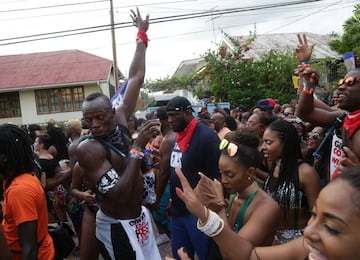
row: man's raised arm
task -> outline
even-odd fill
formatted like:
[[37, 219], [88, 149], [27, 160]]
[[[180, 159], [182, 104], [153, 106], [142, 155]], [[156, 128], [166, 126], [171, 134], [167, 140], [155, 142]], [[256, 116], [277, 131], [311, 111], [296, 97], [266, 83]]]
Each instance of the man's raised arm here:
[[300, 95], [299, 101], [296, 108], [296, 115], [300, 117], [302, 120], [327, 128], [331, 126], [339, 115], [343, 112], [341, 111], [333, 111], [330, 107], [326, 110], [326, 104], [322, 103], [314, 98], [315, 87], [319, 84], [319, 77], [318, 73], [310, 68], [309, 61], [311, 57], [312, 51], [315, 45], [308, 45], [306, 34], [302, 35], [298, 34], [298, 45], [296, 49], [296, 55], [299, 62], [298, 70], [302, 83], [299, 87]]
[[116, 112], [116, 122], [122, 124], [127, 125], [127, 121], [129, 117], [133, 114], [138, 97], [139, 96], [140, 88], [144, 80], [145, 74], [145, 56], [146, 50], [148, 43], [147, 32], [149, 25], [149, 15], [147, 15], [145, 19], [142, 19], [141, 14], [137, 8], [136, 13], [132, 10], [130, 11], [132, 12], [131, 16], [134, 26], [138, 27], [138, 32], [136, 40], [136, 49], [129, 71], [129, 76], [127, 86], [122, 104], [119, 107]]

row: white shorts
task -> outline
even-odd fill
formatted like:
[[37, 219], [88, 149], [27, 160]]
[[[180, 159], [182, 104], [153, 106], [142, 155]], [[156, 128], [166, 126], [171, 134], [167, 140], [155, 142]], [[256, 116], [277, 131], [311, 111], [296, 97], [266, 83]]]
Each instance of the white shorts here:
[[96, 237], [101, 243], [102, 256], [106, 259], [119, 259], [129, 260], [133, 259], [140, 260], [160, 260], [161, 258], [156, 242], [149, 213], [147, 209], [143, 205], [140, 216], [134, 219], [121, 220], [115, 219], [106, 215], [99, 209], [96, 216]]

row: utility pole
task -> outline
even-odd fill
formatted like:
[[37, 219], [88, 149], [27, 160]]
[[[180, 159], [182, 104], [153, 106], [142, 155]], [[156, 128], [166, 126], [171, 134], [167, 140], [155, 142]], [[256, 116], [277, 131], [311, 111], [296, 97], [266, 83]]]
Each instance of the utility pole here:
[[[208, 20], [212, 22], [212, 28], [213, 32], [214, 42], [215, 46], [217, 44], [216, 37], [215, 29], [214, 20], [220, 17], [221, 15], [214, 17], [211, 13], [211, 18]], [[208, 10], [212, 12], [219, 6], [215, 6], [211, 8]]]
[[113, 60], [114, 77], [115, 85], [115, 92], [118, 88], [118, 82], [119, 84], [118, 73], [117, 59], [116, 44], [115, 34], [114, 21], [114, 17], [113, 4], [113, 0], [110, 0], [110, 16], [111, 28], [112, 42]]

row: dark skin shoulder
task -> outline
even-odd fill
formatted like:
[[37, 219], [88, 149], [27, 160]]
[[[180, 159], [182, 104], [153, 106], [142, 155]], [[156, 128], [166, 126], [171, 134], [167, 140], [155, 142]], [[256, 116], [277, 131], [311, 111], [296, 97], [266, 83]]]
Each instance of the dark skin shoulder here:
[[102, 144], [95, 140], [85, 140], [77, 147], [77, 155], [79, 164], [90, 186], [95, 186], [99, 181], [103, 174], [107, 172], [109, 169], [114, 168], [120, 177], [118, 182], [113, 189], [110, 190], [105, 196], [103, 200], [99, 202], [103, 211], [107, 214], [115, 218], [121, 219], [132, 218], [136, 217], [140, 213], [143, 187], [142, 176], [140, 172], [140, 168], [134, 169], [134, 173], [138, 172], [137, 177], [132, 178], [128, 178], [129, 169], [124, 169], [125, 163], [125, 159], [112, 152], [111, 158], [111, 162], [108, 161], [106, 157], [105, 149]]
[[248, 239], [252, 244], [256, 246], [264, 245], [271, 245], [280, 217], [281, 212], [280, 207], [276, 201], [265, 192], [263, 190], [259, 189], [255, 197], [252, 206], [250, 203], [249, 211], [245, 215], [245, 219], [246, 223], [243, 228], [239, 231], [239, 235], [245, 238], [248, 237]]
[[[104, 174], [112, 168], [116, 170], [119, 176], [119, 179], [115, 186], [108, 192], [106, 194], [100, 204], [102, 211], [108, 215], [118, 219], [125, 219], [134, 218], [140, 215], [143, 192], [143, 179], [140, 168], [141, 164], [141, 160], [124, 158], [112, 152], [111, 159], [111, 163], [106, 157], [105, 149], [102, 144], [95, 140], [89, 139], [80, 143], [77, 149], [77, 156], [79, 164], [83, 172], [85, 177], [91, 186], [96, 185]], [[159, 122], [155, 120], [151, 120], [147, 122], [139, 133], [137, 140], [137, 146], [141, 147], [145, 147], [146, 143], [158, 132], [154, 131], [154, 126], [158, 126]]]

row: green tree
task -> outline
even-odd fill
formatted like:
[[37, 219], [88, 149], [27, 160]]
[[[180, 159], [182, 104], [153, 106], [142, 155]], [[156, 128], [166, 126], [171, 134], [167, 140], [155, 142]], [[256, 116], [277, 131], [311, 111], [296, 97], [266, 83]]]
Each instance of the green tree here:
[[147, 80], [145, 84], [145, 86], [148, 90], [152, 92], [161, 91], [171, 90], [188, 89], [189, 87], [194, 85], [194, 80], [193, 75], [183, 75], [185, 76], [177, 77], [169, 77], [169, 76], [165, 78], [152, 80]]
[[209, 51], [204, 54], [206, 64], [206, 68], [202, 73], [202, 82], [206, 84], [211, 91], [219, 100], [228, 101], [235, 105], [242, 104], [250, 107], [254, 105], [256, 101], [263, 98], [270, 97], [277, 99], [281, 102], [289, 102], [292, 98], [296, 97], [296, 92], [293, 87], [292, 76], [297, 63], [293, 51], [287, 50], [280, 52], [272, 51], [263, 55], [259, 61], [244, 59], [246, 52], [251, 49], [251, 44], [257, 36], [253, 33], [246, 39], [240, 37], [240, 39], [235, 39], [224, 33], [224, 36], [235, 46], [231, 50], [221, 46], [215, 51]]
[[353, 52], [354, 52], [355, 55], [360, 56], [360, 4], [358, 4], [354, 6], [353, 16], [346, 20], [344, 24], [343, 25], [344, 32], [340, 38], [340, 36], [335, 34], [336, 37], [337, 35], [337, 39], [330, 41], [329, 46], [334, 50], [340, 53]]

